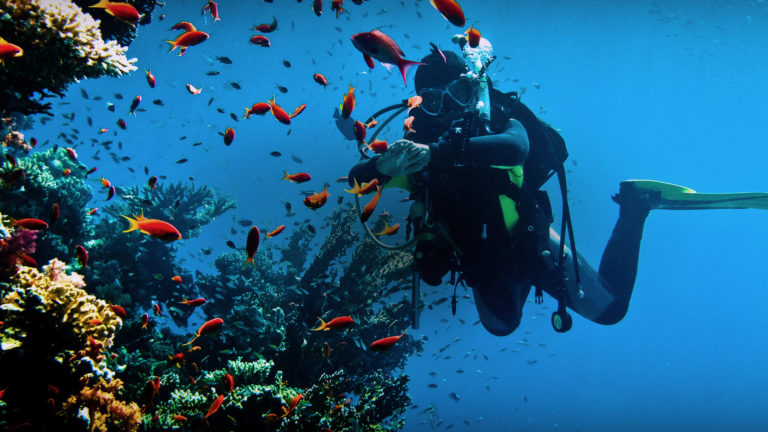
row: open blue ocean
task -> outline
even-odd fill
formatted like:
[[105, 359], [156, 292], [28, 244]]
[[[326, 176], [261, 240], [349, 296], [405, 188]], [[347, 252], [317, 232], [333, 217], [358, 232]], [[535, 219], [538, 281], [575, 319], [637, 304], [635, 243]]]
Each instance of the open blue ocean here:
[[[39, 114], [22, 133], [39, 141], [32, 154], [58, 147], [74, 147], [83, 166], [99, 168], [85, 180], [95, 193], [84, 209], [101, 208], [91, 223], [112, 218], [115, 229], [127, 229], [127, 221], [103, 209], [125, 198], [131, 186], [146, 187], [149, 176], [159, 176], [158, 185], [180, 183], [209, 187], [236, 204], [191, 236], [173, 243], [175, 263], [163, 279], [179, 273], [187, 280], [217, 273], [216, 257], [236, 250], [239, 267], [250, 225], [258, 225], [262, 234], [260, 253], [272, 254], [274, 268], [283, 268], [278, 249], [301, 248], [310, 263], [333, 228], [326, 218], [354, 200], [342, 178], [360, 159], [356, 143], [338, 130], [334, 115], [350, 86], [356, 87], [353, 118], [362, 121], [379, 109], [414, 96], [412, 67], [405, 86], [397, 68], [389, 70], [378, 61], [371, 70], [349, 37], [378, 28], [398, 43], [408, 60], [418, 61], [429, 53], [432, 42], [445, 51], [459, 51], [450, 38], [474, 25], [492, 44], [497, 58], [488, 71], [495, 89], [517, 92], [534, 113], [562, 134], [570, 156], [565, 163], [573, 225], [579, 253], [596, 268], [620, 211], [611, 198], [625, 179], [656, 179], [708, 193], [768, 192], [765, 173], [768, 82], [768, 4], [763, 0], [660, 1], [543, 1], [459, 0], [467, 19], [464, 27], [453, 26], [427, 1], [366, 0], [359, 5], [347, 0], [338, 18], [327, 0], [319, 17], [309, 1], [219, 0], [220, 22], [201, 12], [205, 0], [168, 0], [152, 12], [152, 23], [140, 26], [126, 54], [139, 68], [127, 76], [86, 79], [70, 85], [62, 98], [50, 98], [52, 118], [43, 125]], [[408, 356], [404, 369], [383, 370], [383, 375], [408, 374], [404, 431], [768, 431], [766, 345], [762, 318], [766, 316], [766, 211], [750, 210], [653, 210], [645, 223], [636, 283], [627, 316], [617, 325], [601, 326], [573, 313], [573, 329], [557, 334], [549, 321], [558, 302], [546, 294], [543, 305], [534, 304], [532, 291], [517, 331], [501, 338], [484, 331], [469, 292], [460, 286], [456, 316], [451, 313], [452, 286], [421, 286], [424, 304], [418, 330], [399, 320], [382, 338], [407, 331], [405, 338], [424, 341], [421, 351]], [[168, 292], [151, 292], [128, 313], [134, 329], [145, 312], [155, 321], [155, 336], [145, 347], [173, 332], [184, 343], [211, 315], [202, 307], [189, 314], [188, 322], [152, 316], [152, 304], [157, 298], [173, 309]], [[181, 34], [170, 27], [185, 20], [211, 36], [179, 57], [166, 42]], [[304, 103], [307, 108], [285, 126], [269, 112], [243, 119], [244, 108], [273, 99], [289, 113]], [[408, 194], [388, 188], [373, 215], [386, 212], [404, 227]], [[356, 358], [354, 340], [336, 333], [328, 365], [341, 370]], [[145, 413], [141, 430], [244, 430], [225, 421], [161, 427]], [[274, 21], [278, 23], [266, 48], [249, 43], [253, 26]], [[265, 329], [230, 326], [232, 319], [221, 313], [230, 338], [250, 338]], [[315, 211], [302, 204], [306, 196], [321, 190], [328, 183], [329, 201]], [[402, 137], [403, 113], [377, 136], [391, 143]], [[553, 203], [556, 230], [562, 221], [559, 193], [554, 179], [546, 185]], [[318, 234], [306, 243], [290, 242], [292, 233], [311, 224]], [[382, 303], [411, 298], [408, 275], [399, 290]], [[300, 185], [283, 179], [284, 173], [308, 172], [313, 179]], [[110, 203], [98, 179], [103, 176], [119, 188]], [[285, 423], [254, 430], [322, 430], [290, 426]], [[349, 234], [357, 245], [365, 236], [359, 222]], [[330, 430], [377, 430], [368, 425], [339, 428], [323, 423]], [[223, 143], [227, 127], [237, 132], [231, 146]], [[127, 113], [135, 96], [142, 98], [135, 116]], [[262, 235], [284, 224], [285, 232], [268, 239]], [[108, 256], [90, 256], [95, 272]], [[384, 242], [403, 244], [404, 229]], [[121, 397], [138, 401], [139, 390], [126, 390]], [[157, 367], [140, 376], [141, 382], [163, 372]], [[334, 261], [326, 270], [332, 277], [343, 265]], [[146, 69], [157, 78], [156, 88], [148, 87]], [[312, 80], [317, 72], [328, 78], [325, 87]], [[35, 374], [33, 370], [5, 370], [1, 374]], [[163, 361], [173, 352], [159, 350], [152, 355]], [[133, 232], [120, 235], [145, 241], [144, 235]], [[322, 319], [347, 314], [337, 308]], [[234, 360], [226, 345], [215, 349]], [[195, 96], [187, 90], [187, 83], [202, 91]], [[130, 293], [131, 279], [119, 283]], [[286, 385], [307, 388], [287, 378]], [[63, 261], [76, 263], [74, 252]], [[361, 272], [376, 271], [373, 262]], [[17, 417], [5, 427], [23, 422]], [[354, 316], [356, 323], [371, 317]]]

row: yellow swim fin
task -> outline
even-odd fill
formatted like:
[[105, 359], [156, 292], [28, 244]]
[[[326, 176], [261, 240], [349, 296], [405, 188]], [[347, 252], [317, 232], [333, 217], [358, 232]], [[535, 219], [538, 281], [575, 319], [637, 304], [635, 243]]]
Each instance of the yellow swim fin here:
[[768, 193], [751, 192], [737, 193], [699, 193], [690, 188], [660, 181], [648, 180], [628, 180], [621, 183], [623, 188], [629, 183], [639, 192], [648, 192], [650, 196], [651, 208], [656, 209], [684, 210], [707, 209], [759, 209], [768, 210]]

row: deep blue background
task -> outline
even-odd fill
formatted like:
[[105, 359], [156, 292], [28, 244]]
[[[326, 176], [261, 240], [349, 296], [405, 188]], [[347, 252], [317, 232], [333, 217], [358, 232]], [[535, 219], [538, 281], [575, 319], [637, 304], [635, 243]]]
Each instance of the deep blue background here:
[[[351, 13], [334, 18], [327, 0], [323, 17], [315, 17], [308, 2], [219, 1], [221, 23], [199, 16], [204, 1], [174, 1], [156, 11], [154, 24], [143, 27], [128, 53], [141, 69], [128, 77], [83, 82], [73, 86], [57, 114], [75, 111], [81, 139], [120, 139], [132, 161], [115, 166], [103, 152], [99, 163], [88, 159], [95, 149], [79, 145], [80, 158], [118, 185], [144, 184], [143, 165], [175, 182], [193, 176], [197, 183], [215, 186], [237, 201], [238, 208], [206, 227], [201, 237], [180, 244], [191, 268], [211, 270], [213, 256], [225, 250], [233, 217], [251, 219], [266, 230], [286, 222], [283, 202], [291, 201], [298, 221], [328, 215], [343, 187], [332, 180], [345, 174], [358, 157], [333, 124], [330, 115], [350, 83], [358, 88], [355, 116], [363, 118], [383, 106], [413, 95], [411, 83], [405, 88], [399, 74], [378, 64], [371, 73], [348, 39], [352, 34], [380, 27], [400, 44], [408, 59], [417, 60], [427, 53], [430, 40], [449, 50], [451, 36], [464, 30], [450, 25], [426, 2], [371, 0], [360, 6], [344, 2]], [[764, 430], [768, 427], [765, 324], [765, 259], [767, 252], [764, 211], [655, 211], [646, 224], [635, 292], [628, 315], [619, 325], [603, 327], [576, 316], [572, 332], [556, 335], [548, 321], [555, 302], [547, 297], [544, 307], [528, 303], [520, 330], [504, 339], [489, 335], [477, 324], [474, 306], [463, 300], [457, 317], [451, 317], [449, 302], [422, 313], [422, 328], [409, 334], [429, 336], [425, 352], [409, 364], [415, 409], [409, 410], [407, 431], [427, 430], [426, 416], [417, 414], [432, 403], [437, 407], [442, 429], [464, 430], [587, 431], [618, 430]], [[499, 59], [490, 70], [496, 86], [503, 90], [525, 90], [523, 101], [564, 134], [571, 156], [567, 163], [574, 223], [580, 252], [597, 265], [618, 212], [610, 197], [624, 178], [650, 178], [681, 184], [703, 192], [765, 191], [765, 141], [768, 8], [764, 1], [555, 1], [539, 2], [463, 0], [465, 15], [493, 44]], [[244, 107], [273, 96], [289, 112], [303, 102], [309, 107], [287, 127], [268, 115], [235, 122], [214, 110], [219, 106], [242, 117]], [[167, 53], [171, 24], [188, 19], [212, 37], [182, 57]], [[329, 205], [314, 213], [301, 205], [300, 189], [320, 190], [324, 181], [331, 182]], [[279, 23], [269, 49], [248, 44], [252, 25], [270, 22], [275, 15]], [[55, 121], [28, 133], [43, 141], [69, 129], [59, 114]], [[300, 186], [279, 181], [283, 170], [311, 172], [314, 180]], [[402, 196], [391, 190], [378, 207], [404, 217], [408, 208], [395, 202]], [[147, 111], [128, 119], [128, 104], [139, 93]], [[218, 132], [234, 126], [238, 137], [226, 148]], [[159, 80], [156, 90], [147, 87], [143, 70], [150, 67]], [[316, 71], [325, 74], [330, 84], [325, 90], [311, 80]], [[117, 114], [108, 112], [96, 94], [118, 104]], [[202, 95], [190, 96], [183, 87], [188, 82], [203, 89]], [[399, 125], [381, 136], [392, 141], [400, 134]], [[128, 120], [128, 130], [120, 131], [114, 123], [121, 117]], [[229, 56], [235, 64], [222, 66], [214, 57]], [[199, 247], [214, 247], [212, 257], [200, 256]], [[279, 94], [274, 84], [288, 86], [288, 94]], [[239, 92], [226, 84], [232, 80], [243, 86]], [[99, 127], [110, 127], [110, 133], [97, 137]], [[450, 341], [452, 346], [438, 357], [438, 349]], [[273, 149], [284, 153], [280, 159], [268, 156]], [[203, 73], [214, 69], [223, 72], [214, 78]], [[155, 98], [162, 98], [166, 107], [151, 105]], [[447, 396], [453, 390], [461, 398], [457, 403]], [[85, 126], [85, 116], [94, 118], [94, 127]], [[292, 152], [303, 160], [302, 165], [290, 160]], [[182, 157], [190, 158], [186, 165], [172, 163]], [[79, 87], [88, 91], [90, 99], [81, 98]], [[286, 241], [289, 233], [268, 241]], [[104, 205], [101, 190], [95, 205]], [[448, 288], [430, 298], [448, 295]]]

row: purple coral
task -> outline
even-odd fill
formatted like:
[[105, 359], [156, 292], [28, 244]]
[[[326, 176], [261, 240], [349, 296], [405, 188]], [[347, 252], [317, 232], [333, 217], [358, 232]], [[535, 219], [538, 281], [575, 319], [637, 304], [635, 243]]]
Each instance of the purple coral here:
[[8, 277], [16, 272], [16, 266], [22, 255], [29, 255], [35, 252], [37, 235], [35, 231], [27, 230], [15, 230], [10, 236], [0, 240], [0, 279]]

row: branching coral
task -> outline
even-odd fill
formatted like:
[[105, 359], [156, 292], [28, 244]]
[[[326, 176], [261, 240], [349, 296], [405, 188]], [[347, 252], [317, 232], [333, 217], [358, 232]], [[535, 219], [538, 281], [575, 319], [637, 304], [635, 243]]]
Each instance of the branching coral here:
[[79, 395], [72, 395], [63, 406], [64, 411], [76, 412], [80, 408], [86, 408], [89, 422], [88, 431], [105, 432], [109, 431], [132, 432], [137, 431], [142, 421], [142, 417], [139, 406], [134, 402], [126, 403], [117, 399], [116, 394], [122, 387], [122, 382], [118, 379], [108, 382], [101, 379], [91, 387], [86, 385], [80, 391]]
[[51, 104], [31, 99], [36, 93], [46, 97], [46, 91], [62, 95], [69, 84], [80, 79], [100, 77], [104, 75], [117, 76], [136, 70], [135, 59], [130, 60], [125, 57], [126, 48], [113, 41], [106, 42], [102, 39], [99, 23], [69, 0], [0, 0], [0, 35], [24, 49], [24, 55], [10, 61], [0, 71], [0, 106], [4, 113], [16, 111], [26, 114], [48, 112]]

